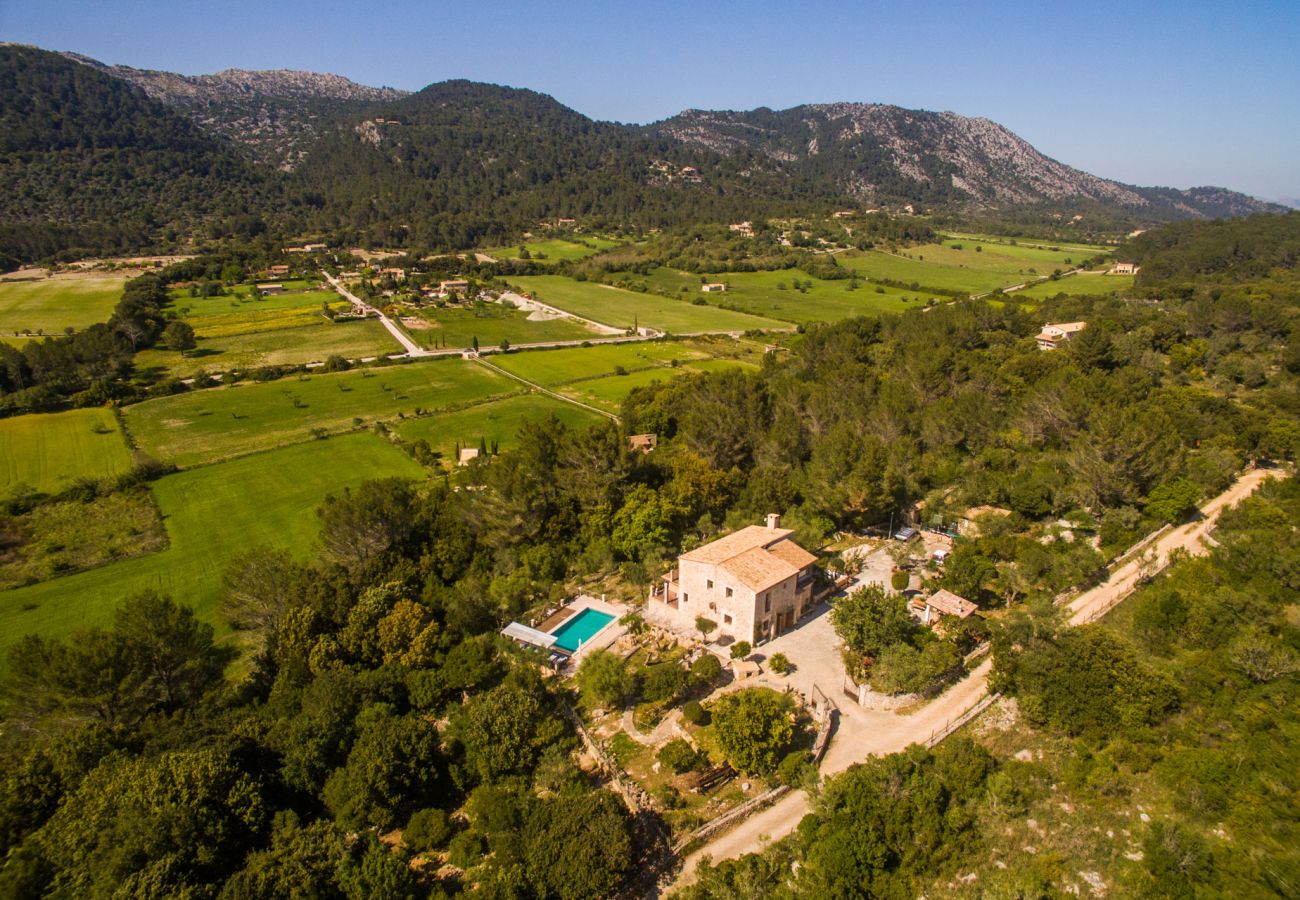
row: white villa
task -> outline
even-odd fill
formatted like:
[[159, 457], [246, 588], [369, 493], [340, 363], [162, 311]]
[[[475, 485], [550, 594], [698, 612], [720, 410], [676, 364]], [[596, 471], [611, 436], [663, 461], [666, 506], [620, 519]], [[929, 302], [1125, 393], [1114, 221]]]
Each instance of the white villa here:
[[1042, 331], [1036, 338], [1039, 348], [1043, 350], [1051, 350], [1056, 349], [1062, 344], [1070, 340], [1074, 335], [1087, 327], [1087, 323], [1082, 321], [1066, 323], [1049, 323], [1044, 325]]
[[671, 630], [686, 634], [698, 633], [694, 623], [699, 616], [717, 623], [717, 632], [738, 641], [758, 643], [790, 630], [812, 604], [814, 556], [791, 540], [792, 530], [781, 528], [779, 515], [769, 515], [765, 526], [750, 526], [679, 556], [677, 569], [665, 575], [662, 583], [652, 591], [646, 610], [647, 618]]

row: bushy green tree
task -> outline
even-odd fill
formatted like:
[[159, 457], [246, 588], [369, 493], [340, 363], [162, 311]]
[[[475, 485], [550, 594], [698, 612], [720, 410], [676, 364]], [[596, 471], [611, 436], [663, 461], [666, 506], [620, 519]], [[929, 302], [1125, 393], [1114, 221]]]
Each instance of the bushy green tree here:
[[751, 688], [721, 696], [712, 703], [710, 712], [718, 745], [729, 763], [740, 771], [760, 774], [772, 772], [794, 739], [793, 707], [789, 698], [767, 688]]

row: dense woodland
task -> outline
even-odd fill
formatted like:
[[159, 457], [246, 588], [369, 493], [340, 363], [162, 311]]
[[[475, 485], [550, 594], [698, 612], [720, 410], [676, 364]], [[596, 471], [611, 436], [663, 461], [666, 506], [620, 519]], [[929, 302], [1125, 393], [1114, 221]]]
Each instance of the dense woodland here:
[[[1252, 459], [1293, 462], [1300, 445], [1296, 392], [1294, 255], [1282, 251], [1299, 216], [1187, 227], [1159, 244], [1142, 285], [1154, 294], [1193, 267], [1208, 235], [1256, 235], [1269, 266], [1230, 260], [1213, 271], [1241, 299], [1221, 304], [1199, 287], [1150, 302], [1060, 297], [1031, 312], [974, 301], [808, 329], [758, 372], [726, 371], [639, 390], [626, 401], [623, 421], [573, 433], [552, 420], [530, 423], [520, 447], [469, 470], [480, 490], [454, 492], [445, 483], [373, 482], [324, 502], [320, 558], [310, 562], [257, 552], [230, 566], [222, 616], [237, 628], [241, 660], [175, 597], [123, 597], [114, 625], [62, 639], [25, 638], [8, 659], [0, 814], [5, 896], [69, 895], [407, 897], [467, 889], [499, 897], [608, 897], [636, 868], [646, 845], [617, 800], [572, 762], [577, 740], [557, 710], [567, 691], [494, 635], [503, 620], [566, 595], [573, 578], [599, 574], [648, 585], [672, 553], [778, 509], [810, 548], [841, 530], [881, 524], [922, 497], [936, 510], [1004, 504], [1013, 514], [954, 552], [942, 583], [990, 608], [1041, 600], [1095, 577], [1106, 556], [1161, 521], [1176, 521]], [[999, 679], [1034, 724], [1090, 739], [1087, 754], [1136, 771], [1140, 759], [1169, 759], [1168, 736], [1213, 713], [1224, 747], [1154, 769], [1199, 787], [1257, 741], [1266, 741], [1275, 778], [1201, 788], [1205, 802], [1246, 817], [1252, 803], [1285, 829], [1286, 730], [1243, 736], [1288, 707], [1297, 630], [1280, 616], [1294, 575], [1295, 488], [1286, 488], [1224, 523], [1224, 548], [1214, 561], [1175, 571], [1157, 599], [1136, 602], [1132, 635], [1115, 637], [1103, 629], [1058, 632], [1049, 618], [1014, 619], [998, 645]], [[802, 861], [793, 888], [806, 894], [906, 896], [978, 849], [979, 797], [1008, 790], [1005, 764], [967, 741], [870, 763], [829, 785], [795, 843], [720, 870], [697, 889], [698, 896], [755, 896], [784, 881], [789, 854]], [[1151, 866], [1170, 865], [1194, 885], [1294, 885], [1294, 843], [1274, 834], [1267, 859], [1238, 856], [1220, 872], [1222, 848], [1176, 822], [1152, 837]], [[150, 274], [131, 283], [112, 321], [99, 329], [108, 359], [158, 335], [163, 282]], [[1065, 351], [1042, 353], [1032, 340], [1043, 320], [1087, 319], [1089, 326]], [[444, 847], [461, 878], [408, 869], [410, 853]], [[662, 438], [655, 455], [628, 454], [624, 435], [649, 430]], [[1102, 552], [1051, 529], [1062, 516], [1077, 534], [1099, 533]], [[903, 785], [916, 805], [881, 804], [882, 785]], [[229, 266], [231, 260], [187, 262], [189, 279]], [[112, 386], [115, 373], [67, 376]], [[396, 847], [376, 837], [404, 827]], [[1233, 694], [1213, 666], [1230, 666]]]

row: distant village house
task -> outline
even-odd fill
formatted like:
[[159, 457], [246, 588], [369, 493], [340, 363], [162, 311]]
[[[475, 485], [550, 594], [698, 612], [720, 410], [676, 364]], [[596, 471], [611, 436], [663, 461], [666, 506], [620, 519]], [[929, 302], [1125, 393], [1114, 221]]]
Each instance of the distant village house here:
[[657, 445], [657, 433], [648, 433], [644, 434], [633, 435], [628, 438], [631, 450], [648, 453], [656, 449]]
[[1042, 332], [1036, 338], [1039, 348], [1043, 350], [1052, 350], [1069, 341], [1073, 336], [1087, 327], [1087, 322], [1073, 322], [1069, 323], [1051, 323], [1044, 325]]
[[710, 293], [717, 292], [726, 292], [726, 283], [708, 283], [701, 286], [702, 292]]
[[458, 463], [460, 465], [467, 465], [473, 460], [479, 457], [481, 451], [476, 447], [466, 447], [460, 449]]
[[1111, 269], [1109, 274], [1120, 275], [1136, 275], [1140, 270], [1141, 267], [1129, 262], [1117, 262]]
[[285, 288], [283, 284], [277, 283], [260, 283], [255, 286], [256, 291], [263, 296], [276, 295], [285, 293]]

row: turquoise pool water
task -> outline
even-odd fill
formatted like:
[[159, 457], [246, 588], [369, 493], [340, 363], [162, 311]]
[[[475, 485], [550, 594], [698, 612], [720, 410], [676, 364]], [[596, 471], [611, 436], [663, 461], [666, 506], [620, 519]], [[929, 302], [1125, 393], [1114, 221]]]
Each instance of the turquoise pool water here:
[[556, 646], [569, 652], [573, 652], [583, 645], [615, 618], [612, 614], [605, 613], [591, 608], [587, 608], [570, 617], [554, 629], [551, 633], [556, 639]]

